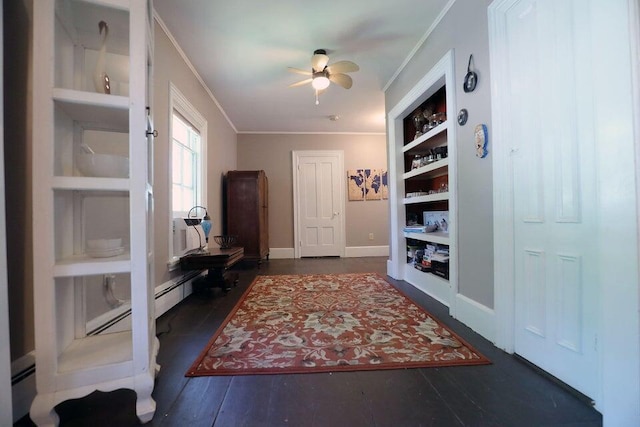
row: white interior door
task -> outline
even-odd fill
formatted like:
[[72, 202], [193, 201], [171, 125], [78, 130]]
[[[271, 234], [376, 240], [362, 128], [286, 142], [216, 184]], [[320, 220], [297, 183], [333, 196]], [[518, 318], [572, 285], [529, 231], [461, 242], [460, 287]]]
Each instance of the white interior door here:
[[344, 226], [343, 165], [342, 152], [336, 151], [298, 151], [293, 153], [294, 177], [294, 200], [295, 220], [296, 257], [311, 257], [344, 256]]
[[591, 18], [583, 0], [514, 0], [502, 2], [501, 17], [504, 41], [503, 60], [509, 77], [502, 87], [507, 120], [506, 137], [511, 150], [514, 248], [515, 308], [514, 351], [589, 396], [597, 397], [599, 376], [597, 347], [598, 313], [598, 254], [594, 247], [597, 219], [594, 126], [590, 39]]

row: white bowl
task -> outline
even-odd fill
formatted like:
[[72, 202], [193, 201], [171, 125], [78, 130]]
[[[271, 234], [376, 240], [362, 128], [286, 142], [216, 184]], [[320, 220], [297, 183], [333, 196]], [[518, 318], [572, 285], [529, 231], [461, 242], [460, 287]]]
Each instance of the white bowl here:
[[86, 176], [97, 177], [127, 178], [129, 175], [129, 158], [115, 155], [102, 154], [78, 153], [76, 156], [77, 167], [82, 174]]
[[86, 245], [87, 249], [91, 251], [110, 250], [122, 247], [122, 238], [114, 238], [112, 239], [93, 239], [87, 240]]

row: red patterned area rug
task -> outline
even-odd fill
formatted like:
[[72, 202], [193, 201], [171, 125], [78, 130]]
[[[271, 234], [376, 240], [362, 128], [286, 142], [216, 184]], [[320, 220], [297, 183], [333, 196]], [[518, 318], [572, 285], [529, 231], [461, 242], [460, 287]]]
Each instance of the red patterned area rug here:
[[362, 274], [258, 276], [209, 342], [188, 371], [186, 376], [304, 373], [489, 364], [488, 360], [454, 333], [375, 273]]

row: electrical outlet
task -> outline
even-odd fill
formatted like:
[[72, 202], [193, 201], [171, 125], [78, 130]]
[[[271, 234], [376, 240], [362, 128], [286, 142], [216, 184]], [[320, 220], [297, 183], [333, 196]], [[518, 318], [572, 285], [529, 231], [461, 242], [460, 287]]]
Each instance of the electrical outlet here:
[[369, 240], [374, 240], [374, 235], [373, 233], [369, 233]]

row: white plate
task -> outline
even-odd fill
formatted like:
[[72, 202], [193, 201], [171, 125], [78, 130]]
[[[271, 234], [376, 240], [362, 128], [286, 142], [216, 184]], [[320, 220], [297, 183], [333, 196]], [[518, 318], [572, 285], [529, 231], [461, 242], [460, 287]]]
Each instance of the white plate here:
[[116, 247], [118, 248], [106, 249], [87, 249], [86, 254], [90, 257], [97, 258], [101, 258], [112, 257], [123, 254], [125, 249], [124, 247]]

